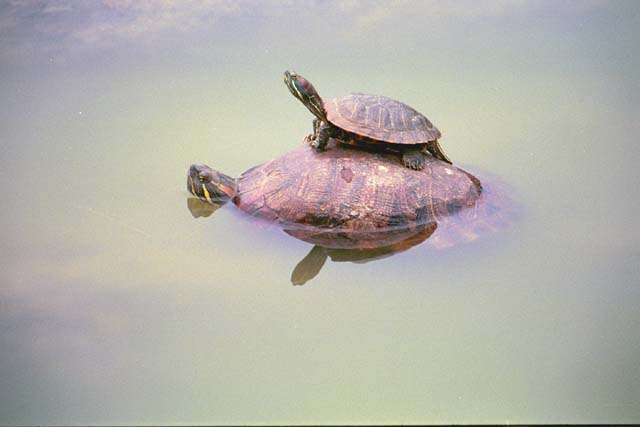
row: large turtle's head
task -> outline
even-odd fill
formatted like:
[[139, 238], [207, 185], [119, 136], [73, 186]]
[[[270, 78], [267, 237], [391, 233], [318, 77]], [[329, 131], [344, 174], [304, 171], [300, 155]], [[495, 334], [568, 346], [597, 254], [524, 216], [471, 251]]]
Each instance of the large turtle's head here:
[[187, 185], [187, 189], [196, 197], [203, 201], [211, 204], [222, 203], [227, 201], [235, 195], [237, 186], [236, 181], [232, 178], [214, 170], [205, 165], [194, 165], [190, 166], [188, 174]]
[[322, 120], [324, 120], [326, 115], [322, 99], [321, 98], [316, 90], [310, 82], [292, 70], [287, 70], [284, 74], [284, 81], [291, 93], [305, 105], [313, 115]]

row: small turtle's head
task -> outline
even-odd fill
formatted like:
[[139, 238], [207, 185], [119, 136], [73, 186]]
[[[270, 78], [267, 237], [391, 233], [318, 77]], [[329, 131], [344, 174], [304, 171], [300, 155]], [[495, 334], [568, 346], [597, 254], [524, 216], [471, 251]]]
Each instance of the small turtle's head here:
[[194, 165], [190, 166], [188, 174], [187, 184], [187, 188], [194, 196], [207, 203], [214, 204], [227, 201], [235, 195], [237, 186], [236, 181], [232, 178], [216, 171], [205, 165]]
[[284, 74], [284, 81], [291, 93], [305, 105], [313, 115], [322, 120], [324, 120], [326, 115], [322, 99], [312, 84], [302, 76], [291, 70], [287, 70]]

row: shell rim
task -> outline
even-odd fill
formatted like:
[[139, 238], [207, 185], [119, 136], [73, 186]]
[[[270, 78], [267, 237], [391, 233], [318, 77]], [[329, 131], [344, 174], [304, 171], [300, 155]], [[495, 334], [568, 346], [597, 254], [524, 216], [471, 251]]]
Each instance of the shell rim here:
[[[390, 100], [403, 106], [403, 108], [412, 110], [417, 114], [425, 118], [431, 123], [424, 115], [414, 108], [402, 102], [392, 98], [380, 95], [375, 95], [360, 93], [352, 93], [341, 97], [323, 99], [326, 115], [326, 120], [334, 126], [348, 132], [358, 136], [367, 138], [379, 143], [383, 143], [403, 145], [410, 145], [425, 144], [440, 139], [442, 135], [438, 128], [432, 124], [433, 128], [427, 128], [424, 130], [409, 130], [405, 131], [376, 129], [369, 126], [361, 126], [343, 119], [338, 110], [339, 105], [345, 98], [353, 96], [373, 96]], [[380, 138], [382, 132], [386, 133], [385, 138]], [[426, 135], [427, 139], [423, 138], [422, 135]]]

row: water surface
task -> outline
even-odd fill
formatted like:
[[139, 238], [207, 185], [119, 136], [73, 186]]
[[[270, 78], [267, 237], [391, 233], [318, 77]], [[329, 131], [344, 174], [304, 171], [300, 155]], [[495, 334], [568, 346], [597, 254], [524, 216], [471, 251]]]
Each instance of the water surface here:
[[[0, 5], [0, 171], [4, 207], [0, 212], [0, 424], [283, 423], [445, 423], [640, 422], [640, 315], [638, 206], [640, 111], [640, 6], [635, 2], [407, 2], [399, 4], [347, 2], [178, 2], [76, 2], [8, 1]], [[450, 158], [480, 177], [496, 177], [509, 185], [522, 217], [501, 232], [441, 251], [426, 243], [368, 263], [327, 261], [317, 276], [303, 286], [291, 285], [291, 272], [313, 247], [276, 230], [255, 226], [229, 204], [208, 217], [194, 218], [187, 208], [186, 171], [190, 163], [206, 163], [232, 176], [296, 147], [311, 128], [311, 115], [283, 86], [282, 71], [296, 68], [328, 98], [353, 91], [382, 94], [405, 101], [426, 114], [443, 133], [441, 143]]]

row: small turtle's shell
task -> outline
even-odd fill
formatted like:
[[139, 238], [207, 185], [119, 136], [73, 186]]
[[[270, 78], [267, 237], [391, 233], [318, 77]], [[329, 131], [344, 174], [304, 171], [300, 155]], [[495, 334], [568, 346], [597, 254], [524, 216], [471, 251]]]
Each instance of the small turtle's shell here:
[[[301, 147], [271, 161], [248, 170], [238, 179], [238, 191], [233, 203], [250, 215], [281, 224], [290, 234], [308, 241], [330, 247], [374, 247], [393, 244], [467, 207], [473, 206], [483, 192], [479, 180], [462, 170], [429, 156], [425, 156], [425, 168], [420, 171], [411, 170], [400, 164], [394, 155], [350, 148], [331, 140], [328, 150], [319, 153], [307, 146]], [[381, 231], [385, 236], [385, 241], [380, 241]]]
[[383, 96], [360, 94], [351, 94], [344, 97], [324, 100], [324, 105], [328, 121], [338, 127], [356, 135], [380, 141], [397, 144], [420, 144], [439, 139], [441, 135], [440, 131], [423, 115], [411, 107], [399, 101]]

